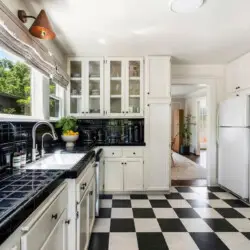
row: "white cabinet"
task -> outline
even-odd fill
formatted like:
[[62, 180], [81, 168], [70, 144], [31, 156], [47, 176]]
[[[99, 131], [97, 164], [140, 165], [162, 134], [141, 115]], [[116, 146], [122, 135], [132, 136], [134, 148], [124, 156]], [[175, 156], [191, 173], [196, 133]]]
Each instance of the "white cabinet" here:
[[110, 57], [107, 61], [106, 74], [106, 84], [105, 107], [106, 113], [110, 116], [143, 116], [143, 58], [114, 58]]
[[105, 171], [104, 180], [104, 192], [112, 192], [135, 191], [142, 191], [144, 188], [144, 147], [105, 147], [104, 150], [105, 162], [104, 167]]
[[95, 196], [96, 192], [95, 191], [96, 186], [95, 179], [95, 175], [92, 179], [92, 180], [90, 184], [88, 192], [89, 196], [89, 232], [91, 233], [94, 223], [95, 219]]
[[70, 58], [68, 62], [68, 70], [70, 77], [70, 84], [68, 87], [68, 100], [67, 105], [69, 115], [80, 116], [98, 116], [103, 115], [103, 96], [104, 98], [103, 89], [103, 57], [97, 57], [99, 58], [92, 57], [94, 58]]
[[146, 164], [145, 169], [145, 180], [146, 190], [168, 190], [170, 186], [170, 168], [171, 170], [170, 162], [170, 125], [169, 121], [170, 121], [171, 108], [169, 103], [152, 103], [149, 104], [146, 116], [147, 117], [146, 136], [147, 134], [146, 141], [147, 147], [145, 157]]
[[[143, 98], [144, 94], [143, 89], [143, 78], [144, 74], [143, 69], [143, 58], [125, 58], [108, 57], [106, 61], [102, 57], [84, 58], [77, 57], [79, 58], [69, 58], [68, 65], [68, 71], [71, 78], [69, 87], [68, 87], [67, 110], [68, 108], [67, 114], [79, 117], [93, 117], [97, 116], [112, 117], [142, 117], [144, 108], [143, 105]], [[104, 84], [104, 78], [105, 80], [105, 87]]]
[[123, 163], [121, 159], [105, 159], [105, 179], [104, 183], [105, 191], [123, 191]]
[[23, 233], [21, 240], [21, 250], [38, 250], [42, 249], [47, 250], [60, 249], [67, 250], [67, 229], [68, 225], [67, 221], [67, 205], [68, 201], [67, 196], [67, 184], [63, 184], [55, 190], [43, 203], [24, 223], [21, 229]]
[[147, 60], [147, 66], [146, 70], [147, 76], [147, 85], [146, 94], [148, 99], [167, 99], [171, 97], [170, 91], [171, 85], [171, 70], [170, 57], [164, 56], [149, 56]]
[[124, 162], [123, 168], [124, 172], [124, 191], [138, 191], [143, 190], [143, 160], [141, 159], [132, 158], [130, 159], [126, 159]]
[[250, 61], [250, 53], [248, 53], [237, 59], [229, 63], [226, 67], [226, 91], [229, 93], [233, 93], [237, 91], [244, 90], [250, 88], [250, 73], [249, 69]]
[[58, 249], [63, 250], [67, 250], [67, 209], [65, 209], [63, 213], [58, 220], [57, 224], [56, 225], [41, 248], [41, 250], [53, 250]]
[[83, 250], [87, 249], [89, 238], [89, 215], [89, 197], [88, 193], [85, 193], [85, 194], [82, 198], [79, 204], [79, 210], [77, 214], [77, 250]]

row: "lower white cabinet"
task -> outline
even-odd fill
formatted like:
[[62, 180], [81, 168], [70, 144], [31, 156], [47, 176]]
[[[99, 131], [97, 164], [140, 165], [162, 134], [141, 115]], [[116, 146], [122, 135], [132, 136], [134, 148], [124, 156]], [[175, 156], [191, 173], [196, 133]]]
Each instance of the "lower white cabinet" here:
[[123, 166], [124, 180], [124, 191], [139, 191], [143, 190], [143, 160], [134, 158], [136, 159], [131, 158], [133, 159], [126, 159]]
[[79, 210], [77, 213], [77, 236], [77, 245], [78, 245], [77, 249], [80, 250], [84, 250], [86, 249], [88, 245], [89, 235], [89, 224], [88, 213], [89, 207], [88, 209], [89, 199], [88, 193], [86, 193], [81, 200], [79, 206]]
[[92, 181], [91, 181], [88, 193], [89, 193], [89, 233], [91, 234], [95, 219], [95, 194], [96, 194], [95, 190], [96, 188], [95, 177], [93, 177]]
[[41, 248], [41, 250], [53, 250], [58, 249], [63, 250], [67, 250], [67, 210], [65, 209], [63, 213], [58, 220], [58, 221], [56, 225]]
[[105, 182], [104, 186], [105, 191], [109, 192], [136, 191], [142, 191], [143, 189], [143, 160], [140, 158], [119, 158], [115, 159], [106, 159], [105, 162]]
[[123, 164], [122, 166], [123, 161], [120, 159], [105, 159], [105, 173], [104, 190], [107, 191], [115, 191], [113, 192], [119, 191], [123, 191]]

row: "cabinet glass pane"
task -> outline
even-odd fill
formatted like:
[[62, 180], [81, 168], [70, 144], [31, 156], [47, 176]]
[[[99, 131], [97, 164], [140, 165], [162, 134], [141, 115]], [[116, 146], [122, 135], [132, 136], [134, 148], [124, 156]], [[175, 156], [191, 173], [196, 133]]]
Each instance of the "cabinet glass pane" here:
[[70, 76], [75, 78], [82, 77], [82, 68], [81, 70], [82, 66], [81, 61], [71, 61], [70, 64], [70, 70], [71, 74]]
[[111, 96], [114, 95], [121, 95], [122, 93], [121, 91], [122, 87], [121, 80], [111, 80], [110, 90], [110, 94]]
[[140, 77], [141, 72], [140, 71], [140, 61], [129, 61], [129, 77]]
[[99, 96], [100, 94], [100, 80], [89, 80], [89, 95], [92, 96]]
[[138, 97], [130, 97], [129, 100], [129, 113], [140, 113], [140, 98]]
[[75, 98], [71, 97], [70, 100], [70, 113], [79, 113], [83, 112], [81, 110], [81, 100], [82, 102], [81, 98]]
[[100, 113], [100, 98], [98, 98], [90, 97], [89, 102], [89, 112], [92, 113]]
[[89, 64], [89, 75], [90, 79], [92, 77], [100, 77], [100, 62], [98, 61], [90, 61]]
[[122, 75], [122, 65], [121, 61], [111, 61], [110, 64], [110, 76], [113, 77], [121, 77]]
[[122, 102], [121, 98], [111, 98], [110, 103], [110, 112], [113, 113], [121, 113], [121, 110]]
[[72, 95], [81, 95], [82, 91], [82, 89], [81, 80], [71, 80], [71, 84], [70, 93]]
[[140, 95], [140, 80], [129, 80], [129, 95]]

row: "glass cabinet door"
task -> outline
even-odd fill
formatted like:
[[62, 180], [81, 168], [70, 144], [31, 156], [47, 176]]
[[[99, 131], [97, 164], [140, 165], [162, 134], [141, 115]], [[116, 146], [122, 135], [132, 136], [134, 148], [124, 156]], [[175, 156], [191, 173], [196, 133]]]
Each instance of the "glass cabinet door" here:
[[83, 87], [82, 74], [82, 61], [76, 61], [72, 60], [71, 62], [70, 60], [70, 78], [71, 76], [70, 85], [70, 113], [73, 114], [77, 114], [82, 113], [83, 109], [82, 100]]
[[109, 97], [110, 95], [109, 106], [110, 108], [109, 113], [112, 114], [118, 114], [125, 113], [124, 109], [123, 108], [123, 65], [122, 61], [116, 60], [111, 60], [109, 66], [109, 77], [110, 85], [109, 92], [110, 90]]
[[126, 108], [129, 114], [137, 114], [137, 115], [141, 113], [142, 93], [141, 87], [142, 85], [142, 60], [129, 60], [127, 65], [128, 69], [128, 84], [127, 93], [128, 91], [127, 103]]
[[88, 60], [87, 65], [87, 73], [86, 71], [87, 80], [88, 96], [86, 106], [87, 112], [89, 112], [89, 114], [99, 114], [99, 115], [103, 112], [102, 103], [103, 93], [102, 95], [103, 73], [103, 60]]

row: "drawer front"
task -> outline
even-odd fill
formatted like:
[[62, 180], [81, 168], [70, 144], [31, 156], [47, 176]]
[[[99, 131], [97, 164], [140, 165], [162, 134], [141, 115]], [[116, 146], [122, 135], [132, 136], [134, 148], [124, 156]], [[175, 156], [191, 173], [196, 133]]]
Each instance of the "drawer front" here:
[[78, 200], [79, 201], [81, 200], [91, 181], [91, 180], [95, 173], [95, 167], [94, 167], [96, 163], [94, 162], [88, 167], [87, 167], [88, 169], [86, 173], [85, 173], [83, 177], [79, 182], [77, 186], [78, 198], [77, 196]]
[[112, 158], [117, 158], [122, 157], [122, 149], [105, 149], [104, 153], [105, 157]]
[[123, 149], [123, 157], [132, 157], [130, 158], [137, 157], [143, 157], [143, 149], [141, 148], [128, 148], [126, 149], [127, 148]]
[[68, 200], [67, 192], [67, 188], [65, 188], [42, 215], [39, 219], [34, 225], [27, 233], [23, 235], [21, 239], [22, 249], [33, 250], [39, 250], [57, 223], [61, 215], [67, 206]]

